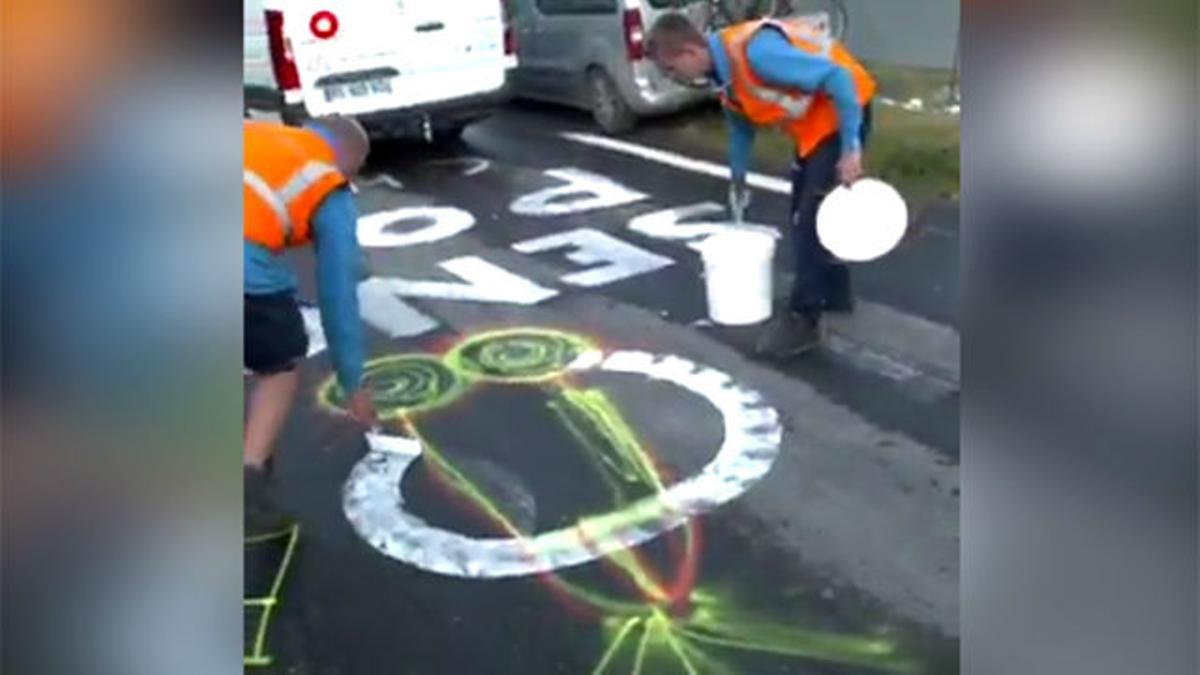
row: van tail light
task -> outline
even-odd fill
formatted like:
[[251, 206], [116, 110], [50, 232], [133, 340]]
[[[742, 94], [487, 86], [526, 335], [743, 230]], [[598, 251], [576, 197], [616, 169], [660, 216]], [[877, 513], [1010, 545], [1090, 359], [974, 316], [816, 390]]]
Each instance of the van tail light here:
[[300, 80], [298, 70], [290, 47], [290, 43], [284, 35], [283, 14], [281, 10], [265, 10], [265, 16], [268, 33], [268, 42], [273, 72], [279, 89], [283, 91], [300, 89]]
[[641, 11], [637, 9], [629, 9], [624, 12], [623, 19], [624, 33], [629, 61], [639, 61], [645, 57], [645, 33]]
[[339, 28], [339, 22], [337, 17], [333, 12], [326, 10], [322, 10], [313, 14], [310, 20], [310, 30], [314, 36], [320, 39], [329, 39], [335, 36]]
[[501, 0], [501, 9], [503, 25], [503, 40], [504, 56], [511, 56], [516, 55], [517, 51], [517, 35], [513, 24], [511, 12], [509, 8], [508, 0]]
[[517, 40], [515, 31], [513, 27], [510, 25], [505, 27], [504, 32], [504, 52], [505, 56], [511, 56], [517, 54]]

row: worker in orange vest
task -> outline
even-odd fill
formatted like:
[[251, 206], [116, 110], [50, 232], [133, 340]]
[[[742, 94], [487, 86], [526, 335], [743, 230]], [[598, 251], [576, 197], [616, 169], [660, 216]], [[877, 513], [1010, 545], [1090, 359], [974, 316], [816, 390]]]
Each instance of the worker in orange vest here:
[[822, 198], [839, 183], [850, 184], [863, 175], [862, 153], [870, 123], [870, 101], [877, 87], [872, 77], [839, 42], [827, 36], [815, 23], [804, 19], [747, 21], [705, 36], [682, 13], [667, 13], [658, 19], [647, 36], [647, 53], [667, 75], [683, 83], [718, 86], [730, 129], [730, 206], [733, 218], [739, 222], [750, 199], [745, 177], [756, 127], [779, 127], [795, 141], [796, 162], [792, 172], [791, 216], [796, 257], [795, 277], [788, 308], [778, 313], [757, 341], [757, 352], [765, 357], [784, 358], [812, 350], [821, 344], [820, 320], [823, 312], [852, 310], [849, 269], [823, 248], [816, 235], [816, 212]]
[[353, 118], [333, 117], [316, 119], [302, 129], [263, 121], [244, 121], [244, 366], [258, 377], [250, 398], [244, 433], [244, 520], [247, 536], [278, 531], [290, 524], [275, 502], [271, 466], [274, 446], [298, 389], [297, 365], [308, 353], [307, 331], [296, 298], [296, 279], [283, 257], [289, 249], [314, 244], [318, 297], [323, 328], [348, 414], [367, 429], [378, 424], [372, 400], [362, 383], [364, 351], [356, 288], [364, 270], [356, 236], [357, 216], [349, 181], [362, 167], [369, 150], [368, 136]]

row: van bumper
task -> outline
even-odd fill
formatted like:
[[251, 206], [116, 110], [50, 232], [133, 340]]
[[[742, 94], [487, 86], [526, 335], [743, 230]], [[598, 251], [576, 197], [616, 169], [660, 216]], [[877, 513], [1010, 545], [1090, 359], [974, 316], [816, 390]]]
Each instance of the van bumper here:
[[[402, 108], [380, 110], [353, 116], [362, 123], [371, 138], [424, 137], [428, 131], [435, 133], [461, 126], [483, 118], [512, 99], [513, 91], [510, 76], [502, 87], [485, 93]], [[301, 104], [287, 107], [292, 114], [285, 114], [285, 120], [301, 120], [309, 118]]]
[[[402, 137], [422, 137], [425, 133], [427, 122], [434, 131], [462, 125], [482, 118], [514, 98], [511, 70], [503, 86], [490, 92], [403, 108], [389, 109], [354, 115], [373, 138]], [[281, 108], [281, 117], [286, 124], [299, 125], [312, 118], [302, 103], [284, 103]]]
[[618, 78], [618, 87], [622, 89], [625, 100], [631, 109], [640, 116], [650, 116], [671, 114], [713, 98], [712, 93], [707, 90], [685, 87], [669, 82], [651, 72], [653, 67], [646, 63], [639, 63], [623, 70]]
[[628, 101], [631, 109], [640, 116], [650, 116], [671, 114], [696, 105], [701, 102], [712, 99], [712, 95], [703, 90], [679, 89], [674, 89], [658, 92], [638, 88]]

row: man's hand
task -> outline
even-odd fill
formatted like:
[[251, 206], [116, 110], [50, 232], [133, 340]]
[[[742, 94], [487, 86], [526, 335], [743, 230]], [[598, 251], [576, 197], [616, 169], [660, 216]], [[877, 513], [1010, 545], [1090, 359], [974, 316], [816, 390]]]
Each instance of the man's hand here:
[[359, 388], [347, 399], [347, 411], [350, 417], [367, 429], [375, 429], [378, 425], [378, 420], [371, 396], [365, 389]]
[[842, 155], [837, 165], [838, 178], [843, 185], [849, 186], [859, 179], [863, 176], [862, 155], [861, 150], [853, 150]]
[[730, 183], [728, 200], [730, 211], [730, 215], [734, 222], [738, 224], [742, 224], [750, 199], [750, 193], [744, 182], [734, 181]]

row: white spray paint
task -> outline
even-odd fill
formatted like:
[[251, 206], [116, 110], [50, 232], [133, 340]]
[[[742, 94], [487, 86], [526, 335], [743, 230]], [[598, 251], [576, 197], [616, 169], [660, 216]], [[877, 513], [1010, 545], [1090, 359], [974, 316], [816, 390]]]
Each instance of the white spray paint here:
[[545, 175], [568, 184], [546, 188], [520, 197], [511, 203], [510, 209], [514, 214], [541, 217], [561, 216], [593, 210], [620, 206], [644, 200], [649, 196], [628, 188], [604, 176], [574, 168], [546, 170]]
[[397, 191], [402, 191], [404, 187], [402, 182], [395, 178], [385, 173], [381, 173], [371, 177], [364, 177], [352, 182], [351, 187], [354, 192], [358, 192], [359, 189], [379, 185], [383, 185]]
[[[721, 164], [689, 157], [676, 153], [629, 142], [586, 133], [564, 132], [559, 135], [566, 140], [637, 157], [665, 165], [699, 174], [729, 180], [730, 176], [729, 168]], [[791, 193], [791, 183], [786, 180], [752, 172], [747, 175], [747, 184], [753, 188], [785, 195]]]
[[[369, 214], [358, 219], [357, 228], [358, 240], [362, 246], [373, 248], [394, 248], [434, 242], [455, 236], [472, 228], [476, 221], [471, 213], [455, 207], [420, 206], [416, 207], [406, 207]], [[388, 229], [406, 221], [430, 222], [425, 226], [409, 232], [396, 232]]]
[[533, 305], [558, 295], [558, 291], [543, 287], [531, 281], [475, 256], [463, 256], [440, 262], [439, 267], [460, 278], [462, 282], [451, 282], [382, 278], [378, 280], [381, 286], [397, 296], [524, 305]]
[[777, 229], [767, 225], [744, 223], [736, 223], [725, 220], [720, 221], [683, 223], [681, 221], [709, 214], [726, 214], [726, 208], [713, 202], [706, 202], [690, 206], [666, 209], [642, 215], [631, 219], [628, 226], [630, 230], [653, 238], [667, 240], [688, 240], [688, 247], [699, 252], [703, 243], [707, 238], [724, 232], [737, 231], [748, 231], [767, 235], [777, 239], [781, 238], [781, 234]]
[[420, 335], [435, 329], [440, 325], [438, 321], [422, 313], [398, 297], [388, 279], [372, 278], [360, 283], [357, 290], [361, 317], [368, 324], [392, 338]]
[[713, 202], [704, 202], [688, 206], [661, 210], [637, 216], [629, 221], [628, 228], [633, 231], [656, 239], [673, 240], [683, 240], [692, 239], [717, 233], [722, 227], [714, 222], [706, 221], [683, 224], [683, 221], [710, 215], [725, 215], [726, 207]]
[[527, 538], [477, 538], [433, 526], [407, 510], [400, 486], [403, 475], [423, 449], [415, 439], [369, 433], [370, 452], [354, 466], [343, 490], [343, 509], [353, 528], [365, 541], [385, 555], [434, 573], [469, 578], [496, 578], [532, 575], [584, 564], [649, 541], [743, 494], [771, 470], [783, 436], [778, 414], [757, 392], [739, 385], [729, 375], [676, 356], [622, 350], [609, 355], [598, 353], [577, 360], [570, 368], [578, 372], [599, 371], [640, 375], [649, 380], [671, 383], [710, 402], [722, 417], [724, 429], [721, 444], [711, 461], [700, 471], [675, 483], [663, 491], [630, 504], [619, 511], [583, 520], [566, 527]]
[[599, 267], [563, 276], [560, 281], [568, 284], [585, 287], [601, 286], [627, 278], [661, 269], [674, 264], [672, 259], [658, 255], [591, 228], [580, 228], [575, 230], [524, 241], [512, 245], [516, 251], [528, 254], [570, 247], [575, 249], [566, 254], [566, 258], [582, 266], [606, 263]]
[[490, 169], [492, 165], [489, 160], [477, 157], [459, 157], [430, 161], [431, 165], [439, 166], [450, 165], [454, 166], [459, 165], [466, 165], [466, 168], [462, 171], [461, 175], [467, 177], [475, 176]]

